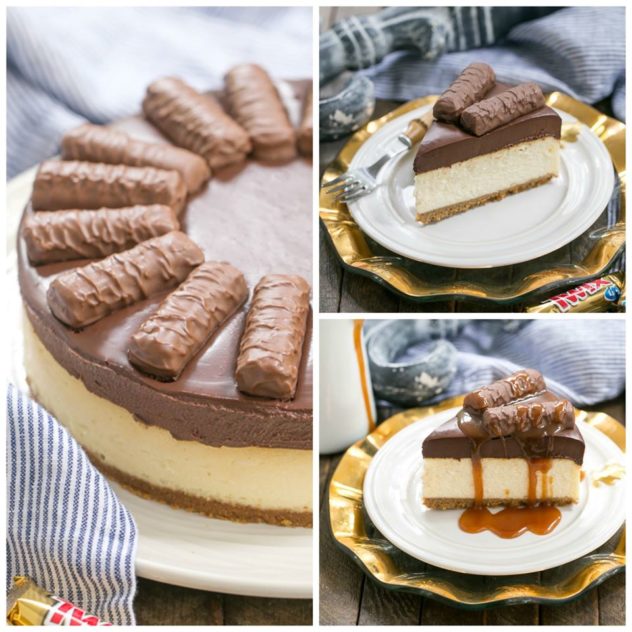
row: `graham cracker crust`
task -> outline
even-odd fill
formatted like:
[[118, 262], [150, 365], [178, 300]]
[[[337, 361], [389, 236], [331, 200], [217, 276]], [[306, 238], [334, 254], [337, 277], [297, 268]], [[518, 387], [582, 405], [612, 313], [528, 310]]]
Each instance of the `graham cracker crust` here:
[[[437, 510], [466, 509], [474, 506], [474, 500], [473, 499], [427, 498], [423, 498], [423, 502], [428, 508]], [[499, 499], [490, 498], [483, 501], [482, 505], [488, 507], [496, 507], [500, 506], [515, 507], [526, 505], [525, 500], [515, 499]], [[566, 505], [575, 503], [576, 501], [569, 497], [559, 497], [546, 500], [551, 504], [556, 505]]]
[[158, 501], [179, 509], [183, 509], [208, 516], [208, 517], [244, 523], [263, 523], [288, 527], [312, 527], [312, 513], [281, 510], [267, 510], [245, 505], [237, 505], [200, 497], [154, 485], [125, 473], [105, 463], [93, 453], [86, 450], [91, 462], [105, 475], [135, 494], [150, 500]]
[[417, 213], [417, 220], [424, 224], [436, 223], [447, 218], [461, 213], [491, 201], [497, 201], [502, 199], [509, 195], [533, 188], [544, 184], [553, 178], [556, 174], [549, 175], [514, 186], [507, 189], [453, 205], [444, 207], [423, 213]]

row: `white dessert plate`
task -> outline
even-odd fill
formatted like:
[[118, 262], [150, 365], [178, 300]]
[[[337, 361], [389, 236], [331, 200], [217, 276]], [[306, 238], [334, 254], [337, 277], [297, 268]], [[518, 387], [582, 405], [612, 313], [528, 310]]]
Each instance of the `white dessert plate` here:
[[[562, 143], [560, 176], [546, 184], [470, 210], [434, 224], [423, 225], [416, 221], [414, 200], [413, 161], [416, 154], [415, 149], [387, 164], [378, 175], [378, 187], [373, 193], [348, 204], [350, 213], [363, 232], [387, 249], [410, 259], [441, 266], [461, 268], [482, 268], [516, 264], [542, 256], [564, 246], [587, 230], [603, 212], [611, 196], [615, 183], [613, 165], [607, 150], [599, 138], [586, 126], [582, 125], [577, 141]], [[427, 105], [407, 113], [386, 124], [369, 137], [356, 153], [350, 165], [350, 169], [371, 164], [396, 144], [395, 140], [411, 119], [421, 117], [432, 105]], [[576, 118], [557, 110], [565, 123], [577, 123]]]
[[[136, 522], [139, 534], [135, 569], [139, 576], [158, 581], [192, 588], [241, 595], [282, 598], [312, 598], [312, 529], [290, 528], [256, 524], [241, 524], [209, 518], [138, 497], [112, 482], [113, 488]], [[18, 283], [15, 244], [20, 215], [29, 197], [36, 170], [32, 169], [9, 181], [7, 188], [7, 262], [8, 330], [14, 332], [11, 338], [9, 379], [21, 389], [28, 392], [23, 365], [22, 326], [22, 307]]]
[[513, 539], [502, 539], [489, 532], [469, 534], [460, 530], [458, 520], [463, 510], [436, 511], [427, 509], [422, 503], [422, 472], [421, 443], [430, 432], [453, 416], [460, 409], [454, 408], [412, 424], [398, 433], [381, 448], [371, 462], [364, 481], [364, 504], [373, 523], [383, 536], [404, 552], [424, 562], [452, 571], [481, 575], [511, 575], [542, 571], [570, 562], [596, 549], [613, 536], [624, 522], [626, 501], [623, 479], [611, 485], [593, 486], [590, 473], [597, 471], [607, 463], [625, 463], [625, 456], [615, 444], [602, 433], [584, 422], [577, 421], [587, 446], [582, 469], [587, 473], [581, 484], [580, 502], [576, 505], [560, 508], [563, 517], [556, 529], [548, 535], [540, 536], [528, 533]]

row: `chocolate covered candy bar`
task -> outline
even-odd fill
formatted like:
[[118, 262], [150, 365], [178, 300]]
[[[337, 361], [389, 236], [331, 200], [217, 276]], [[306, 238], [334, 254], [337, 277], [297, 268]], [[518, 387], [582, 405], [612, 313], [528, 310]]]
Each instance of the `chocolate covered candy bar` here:
[[487, 409], [504, 405], [527, 396], [537, 394], [547, 389], [541, 373], [533, 369], [525, 369], [516, 372], [505, 378], [489, 385], [473, 391], [465, 396], [463, 403], [464, 410], [475, 414], [479, 414]]
[[190, 150], [203, 157], [212, 169], [220, 169], [233, 165], [243, 163], [252, 146], [247, 132], [235, 121], [227, 115], [214, 97], [200, 94], [182, 80], [175, 78], [163, 78], [153, 83], [148, 87], [143, 104], [143, 110], [148, 119], [176, 144]]
[[532, 439], [544, 436], [551, 436], [562, 430], [573, 428], [575, 423], [574, 407], [568, 400], [546, 401], [536, 396], [521, 402], [488, 409], [482, 414], [482, 422], [488, 436], [507, 436], [514, 435], [522, 439]]
[[297, 133], [297, 144], [299, 152], [302, 156], [312, 157], [313, 143], [313, 108], [312, 87], [310, 86], [306, 94], [304, 105], [304, 109], [301, 124]]
[[179, 172], [184, 180], [189, 193], [195, 193], [207, 182], [211, 175], [209, 167], [203, 158], [192, 152], [163, 143], [153, 143], [134, 139], [124, 132], [110, 128], [91, 124], [84, 124], [64, 135], [62, 142], [62, 155], [65, 160], [78, 160], [114, 164], [123, 164], [131, 166], [147, 166]]
[[524, 115], [541, 108], [545, 105], [544, 96], [539, 86], [533, 83], [525, 83], [511, 88], [495, 96], [480, 101], [471, 105], [462, 112], [460, 119], [461, 125], [464, 129], [477, 136], [481, 136]]
[[186, 186], [179, 173], [150, 167], [136, 167], [87, 162], [48, 160], [41, 164], [34, 183], [32, 195], [32, 205], [35, 210], [53, 210], [83, 208], [90, 209], [123, 207], [137, 205], [163, 204], [169, 206], [178, 214], [186, 203]]
[[276, 88], [266, 71], [254, 64], [243, 64], [235, 67], [228, 72], [225, 78], [227, 100], [231, 114], [249, 134], [254, 148], [254, 156], [259, 160], [278, 163], [292, 160], [297, 154], [295, 133]]
[[464, 109], [483, 98], [488, 91], [495, 85], [495, 74], [492, 68], [484, 63], [474, 63], [469, 65], [438, 99], [433, 108], [433, 114], [437, 120], [450, 123], [454, 123], [458, 121]]
[[148, 239], [179, 229], [179, 224], [174, 212], [170, 207], [161, 205], [137, 206], [114, 209], [43, 211], [30, 214], [26, 217], [22, 229], [29, 259], [35, 265], [54, 262], [85, 258], [89, 259], [104, 257], [114, 253], [123, 251]]
[[136, 368], [158, 379], [175, 380], [195, 354], [199, 352], [206, 342], [220, 327], [247, 299], [248, 289], [242, 273], [227, 262], [205, 262], [193, 271], [186, 280], [163, 301], [158, 308], [140, 327], [131, 340], [128, 352], [129, 360]]
[[100, 261], [62, 273], [50, 284], [47, 294], [48, 304], [55, 317], [72, 328], [80, 329], [97, 321], [111, 313], [176, 285], [186, 278], [192, 270], [203, 262], [204, 256], [200, 248], [182, 232], [174, 231], [141, 243], [130, 250], [111, 255]]
[[292, 399], [296, 389], [309, 309], [310, 286], [302, 277], [289, 275], [269, 275], [262, 278], [256, 286], [240, 344], [240, 349], [237, 361], [236, 378], [238, 387], [242, 392], [258, 396], [282, 399]]

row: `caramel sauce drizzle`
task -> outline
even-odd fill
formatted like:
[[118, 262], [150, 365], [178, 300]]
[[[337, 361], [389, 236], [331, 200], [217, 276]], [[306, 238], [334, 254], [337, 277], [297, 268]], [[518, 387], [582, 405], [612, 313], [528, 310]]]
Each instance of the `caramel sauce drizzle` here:
[[602, 468], [591, 473], [592, 485], [599, 488], [602, 485], [614, 485], [616, 481], [622, 479], [625, 473], [625, 468], [623, 464], [619, 463], [610, 463], [606, 463]]
[[[561, 513], [558, 508], [547, 503], [547, 499], [551, 499], [550, 481], [548, 474], [552, 466], [552, 458], [537, 458], [527, 459], [529, 472], [528, 481], [527, 507], [506, 507], [495, 513], [483, 506], [483, 486], [482, 463], [477, 445], [472, 456], [472, 467], [474, 483], [474, 506], [465, 510], [459, 520], [459, 526], [465, 533], [479, 533], [487, 530], [504, 539], [511, 539], [528, 532], [538, 535], [545, 535], [553, 531], [561, 521]], [[540, 473], [542, 491], [540, 502], [537, 496], [538, 473]]]
[[564, 142], [576, 142], [579, 136], [581, 131], [582, 125], [581, 123], [563, 123], [561, 131], [561, 140]]
[[362, 341], [362, 330], [364, 319], [356, 319], [354, 322], [353, 334], [355, 351], [360, 375], [360, 380], [362, 392], [368, 423], [368, 432], [375, 430], [375, 421], [373, 417], [368, 388], [368, 383]]

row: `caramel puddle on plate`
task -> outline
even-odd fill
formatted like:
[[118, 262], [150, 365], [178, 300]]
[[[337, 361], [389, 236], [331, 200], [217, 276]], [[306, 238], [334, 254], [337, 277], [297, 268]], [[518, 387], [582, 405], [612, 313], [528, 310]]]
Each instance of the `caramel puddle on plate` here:
[[487, 530], [504, 539], [509, 539], [517, 537], [528, 531], [537, 535], [545, 535], [553, 531], [561, 521], [561, 513], [557, 507], [544, 505], [516, 507], [507, 507], [493, 514], [487, 507], [473, 507], [466, 510], [459, 519], [459, 526], [465, 533], [479, 533]]
[[561, 141], [571, 143], [576, 142], [581, 132], [582, 124], [578, 122], [574, 123], [563, 123], [561, 131]]
[[607, 463], [601, 468], [591, 473], [592, 485], [596, 487], [603, 485], [613, 485], [618, 480], [622, 479], [625, 473], [625, 468], [623, 464], [614, 462]]

